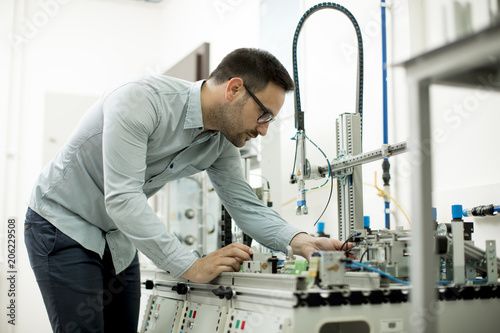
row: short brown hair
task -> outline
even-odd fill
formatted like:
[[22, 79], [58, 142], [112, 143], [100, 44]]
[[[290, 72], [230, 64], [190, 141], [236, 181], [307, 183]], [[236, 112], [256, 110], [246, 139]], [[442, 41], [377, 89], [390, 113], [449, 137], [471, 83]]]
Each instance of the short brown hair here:
[[233, 77], [240, 77], [254, 92], [258, 92], [266, 88], [268, 83], [272, 82], [282, 88], [287, 92], [294, 90], [294, 83], [286, 69], [276, 57], [270, 53], [261, 49], [249, 48], [241, 48], [233, 51], [224, 57], [216, 69], [210, 74], [209, 79], [213, 79], [216, 84], [222, 83]]

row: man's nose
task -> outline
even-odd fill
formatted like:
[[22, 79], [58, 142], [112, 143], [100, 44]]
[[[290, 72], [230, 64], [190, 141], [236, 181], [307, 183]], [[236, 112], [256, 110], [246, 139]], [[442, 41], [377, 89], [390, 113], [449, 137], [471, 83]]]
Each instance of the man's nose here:
[[264, 136], [267, 134], [268, 128], [270, 123], [268, 122], [264, 124], [259, 124], [258, 128], [257, 126], [257, 130], [259, 134], [259, 135]]

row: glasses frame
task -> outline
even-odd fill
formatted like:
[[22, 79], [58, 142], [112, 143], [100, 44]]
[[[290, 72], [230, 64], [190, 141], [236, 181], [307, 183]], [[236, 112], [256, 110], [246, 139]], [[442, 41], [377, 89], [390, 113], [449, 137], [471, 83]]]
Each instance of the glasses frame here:
[[243, 81], [243, 85], [247, 91], [254, 100], [262, 110], [264, 112], [256, 121], [260, 124], [264, 124], [275, 121], [276, 120], [272, 112], [269, 111], [255, 95], [248, 87]]

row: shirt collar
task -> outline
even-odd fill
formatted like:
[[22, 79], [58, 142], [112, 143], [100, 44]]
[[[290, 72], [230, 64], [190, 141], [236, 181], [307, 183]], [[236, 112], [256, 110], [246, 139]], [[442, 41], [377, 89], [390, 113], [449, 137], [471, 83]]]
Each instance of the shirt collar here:
[[185, 122], [184, 129], [190, 129], [197, 128], [203, 131], [203, 122], [201, 106], [201, 88], [205, 80], [199, 80], [201, 81], [194, 82], [190, 88], [189, 98], [187, 104], [187, 109]]

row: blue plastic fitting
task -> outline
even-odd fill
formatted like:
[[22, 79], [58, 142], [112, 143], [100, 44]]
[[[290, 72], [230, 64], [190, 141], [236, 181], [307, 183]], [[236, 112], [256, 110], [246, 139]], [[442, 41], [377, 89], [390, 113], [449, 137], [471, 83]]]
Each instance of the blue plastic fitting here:
[[364, 226], [365, 228], [369, 228], [370, 226], [370, 216], [364, 216]]
[[462, 205], [452, 205], [452, 218], [455, 219], [462, 219], [463, 209]]

